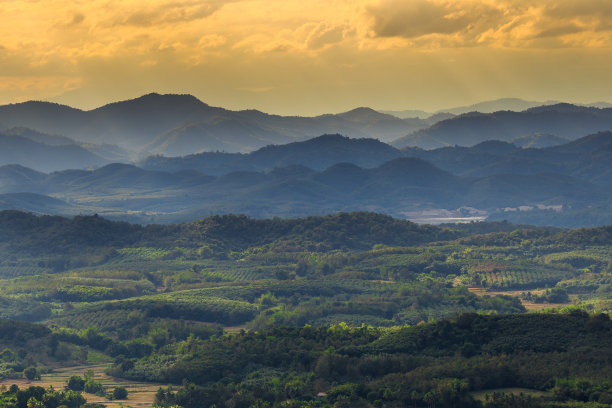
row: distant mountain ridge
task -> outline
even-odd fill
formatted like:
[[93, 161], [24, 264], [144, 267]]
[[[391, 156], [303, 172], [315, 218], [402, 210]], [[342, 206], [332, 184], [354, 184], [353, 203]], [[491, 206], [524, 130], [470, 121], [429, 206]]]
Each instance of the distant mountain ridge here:
[[[87, 111], [47, 102], [34, 101], [0, 106], [0, 123], [5, 134], [8, 129], [26, 129], [30, 140], [49, 145], [69, 144], [69, 140], [108, 161], [128, 161], [137, 156], [141, 158], [151, 155], [178, 157], [205, 152], [247, 153], [272, 144], [277, 145], [306, 140], [322, 134], [340, 134], [353, 138], [373, 138], [392, 143], [396, 147], [417, 146], [427, 149], [453, 145], [470, 146], [491, 139], [512, 141], [538, 133], [569, 140], [599, 131], [612, 130], [612, 109], [562, 104], [543, 106], [539, 103], [510, 98], [476, 104], [468, 107], [486, 112], [499, 108], [531, 108], [518, 112], [505, 110], [488, 113], [463, 113], [459, 116], [449, 113], [441, 113], [425, 118], [401, 118], [365, 107], [360, 107], [346, 112], [309, 117], [271, 115], [255, 110], [234, 111], [208, 105], [191, 95], [158, 94], [152, 93], [132, 99], [113, 103]], [[552, 139], [546, 140], [539, 137], [540, 146], [557, 143]], [[32, 162], [14, 162], [30, 167]], [[100, 165], [95, 159], [87, 167]], [[607, 106], [604, 102], [595, 106]], [[71, 165], [62, 168], [75, 168]]]
[[0, 194], [0, 211], [17, 209], [21, 211], [40, 214], [74, 214], [78, 212], [78, 207], [66, 203], [66, 202], [44, 195], [32, 193], [9, 193], [7, 194]]
[[85, 168], [107, 164], [109, 161], [105, 159], [77, 144], [59, 144], [57, 140], [62, 140], [61, 138], [51, 137], [49, 145], [32, 139], [46, 140], [46, 136], [37, 132], [29, 132], [34, 133], [33, 138], [21, 136], [20, 134], [29, 133], [25, 131], [19, 132], [9, 132], [5, 131], [0, 133], [0, 165], [17, 164], [47, 172], [68, 168]]
[[602, 185], [609, 184], [612, 176], [612, 132], [607, 131], [593, 134], [567, 143], [541, 148], [520, 148], [508, 142], [498, 141], [491, 141], [483, 142], [471, 147], [449, 147], [427, 150], [416, 148], [408, 148], [403, 150], [404, 154], [411, 157], [416, 157], [426, 160], [447, 171], [466, 177], [483, 177], [499, 174], [523, 174], [554, 173], [582, 179], [588, 182]]
[[[44, 174], [18, 166], [0, 166], [0, 193], [31, 193], [49, 196], [68, 204], [49, 203], [51, 213], [61, 209], [69, 213], [93, 213], [145, 222], [172, 222], [192, 219], [215, 213], [242, 213], [257, 217], [286, 216], [290, 217], [346, 211], [375, 211], [402, 216], [419, 209], [449, 209], [465, 207], [495, 212], [503, 208], [533, 207], [544, 208], [581, 208], [591, 205], [605, 206], [612, 198], [612, 192], [608, 187], [612, 166], [608, 159], [612, 151], [612, 131], [593, 135], [563, 145], [540, 149], [521, 149], [507, 142], [489, 141], [470, 148], [455, 147], [434, 150], [410, 149], [402, 152], [373, 139], [351, 139], [338, 135], [326, 135], [304, 142], [267, 147], [250, 154], [204, 154], [189, 158], [155, 162], [150, 170], [123, 164], [111, 164], [92, 171], [70, 170]], [[217, 175], [205, 175], [201, 170], [211, 165], [211, 159], [217, 159]], [[339, 157], [363, 162], [359, 164], [337, 161]], [[522, 166], [520, 174], [504, 171], [518, 166]], [[233, 171], [224, 174], [220, 169]]]
[[521, 112], [501, 111], [488, 114], [475, 112], [465, 114], [439, 122], [427, 129], [417, 131], [394, 141], [392, 145], [399, 148], [413, 146], [429, 149], [448, 146], [472, 146], [487, 140], [497, 140], [508, 141], [535, 133], [548, 133], [566, 139], [573, 140], [596, 132], [612, 130], [612, 108], [603, 109], [565, 104], [557, 104], [548, 106], [538, 106]]
[[[535, 107], [545, 105], [551, 105], [559, 103], [558, 101], [546, 101], [542, 102], [525, 100], [520, 98], [501, 98], [499, 99], [484, 101], [470, 105], [451, 107], [436, 110], [435, 112], [426, 112], [422, 110], [382, 110], [379, 112], [390, 114], [402, 118], [408, 118], [417, 117], [423, 119], [427, 119], [434, 115], [445, 114], [452, 116], [460, 115], [472, 112], [491, 113], [501, 111], [511, 111], [520, 112]], [[604, 102], [598, 102], [583, 106], [589, 106], [603, 108], [612, 107], [612, 105]]]
[[322, 170], [337, 163], [348, 162], [363, 167], [375, 167], [390, 160], [403, 156], [402, 152], [391, 146], [374, 139], [353, 139], [340, 135], [323, 135], [309, 140], [281, 145], [270, 145], [247, 154], [211, 153], [203, 153], [177, 158], [172, 158], [153, 156], [142, 161], [138, 164], [145, 169], [168, 171], [178, 171], [186, 169], [194, 169], [206, 174], [220, 175], [233, 171], [269, 171], [275, 168], [293, 165], [301, 165], [317, 170]]
[[524, 111], [531, 108], [542, 106], [558, 104], [560, 101], [542, 101], [544, 102], [526, 100], [519, 98], [501, 98], [496, 100], [485, 101], [469, 105], [443, 109], [436, 111], [450, 113], [454, 115], [460, 115], [472, 112], [491, 113], [502, 111], [513, 111], [517, 112]]
[[539, 142], [547, 147], [537, 148], [522, 148], [513, 143], [493, 140], [483, 142], [471, 147], [447, 147], [429, 150], [414, 148], [397, 149], [374, 139], [352, 139], [339, 135], [325, 135], [302, 142], [296, 142], [284, 145], [271, 145], [248, 154], [204, 153], [178, 158], [152, 156], [138, 163], [144, 169], [171, 172], [186, 170], [196, 170], [202, 173], [217, 176], [236, 171], [249, 171], [268, 172], [274, 169], [293, 165], [302, 166], [315, 170], [324, 170], [338, 163], [349, 163], [364, 168], [374, 168], [399, 157], [416, 157], [427, 161], [442, 169], [464, 177], [483, 177], [499, 174], [522, 174], [555, 173], [580, 178], [592, 183], [601, 184], [606, 182], [606, 177], [612, 165], [608, 159], [612, 153], [609, 143], [612, 138], [612, 132], [600, 132], [571, 142], [550, 134], [534, 134], [517, 140], [529, 146]]
[[[42, 213], [64, 214], [97, 213], [128, 220], [146, 222], [178, 222], [217, 213], [243, 213], [257, 217], [291, 217], [347, 211], [377, 211], [399, 216], [438, 210], [478, 216], [512, 214], [514, 220], [521, 223], [520, 212], [535, 209], [554, 220], [588, 210], [594, 219], [605, 219], [605, 211], [612, 211], [612, 109], [562, 104], [532, 107], [521, 112], [505, 111], [439, 116], [430, 127], [423, 118], [402, 119], [364, 107], [338, 114], [313, 117], [285, 117], [252, 110], [232, 111], [210, 106], [189, 95], [147, 95], [131, 100], [114, 103], [88, 112], [54, 104], [33, 102], [0, 107], [0, 208], [13, 208]], [[136, 153], [112, 144], [121, 140], [149, 157], [126, 164]], [[407, 129], [420, 129], [390, 145], [376, 139], [405, 133]], [[311, 139], [307, 134], [330, 128], [349, 132], [320, 133]], [[88, 141], [76, 140], [71, 133], [87, 136]], [[203, 148], [214, 151], [183, 155]], [[19, 124], [30, 117], [30, 124]]]
[[232, 111], [218, 107], [212, 107], [190, 95], [163, 95], [152, 93], [134, 99], [112, 103], [89, 111], [85, 111], [58, 104], [36, 101], [0, 106], [0, 123], [7, 127], [26, 127], [41, 132], [61, 135], [82, 143], [92, 143], [100, 145], [114, 144], [126, 149], [138, 151], [143, 155], [148, 153], [180, 156], [207, 151], [247, 152], [271, 144], [287, 143], [311, 138], [324, 133], [339, 133], [352, 137], [365, 138], [369, 137], [389, 141], [414, 131], [429, 126], [431, 122], [416, 120], [405, 120], [380, 113], [368, 108], [361, 108], [335, 115], [330, 114], [313, 117], [286, 117], [268, 114], [254, 110]]

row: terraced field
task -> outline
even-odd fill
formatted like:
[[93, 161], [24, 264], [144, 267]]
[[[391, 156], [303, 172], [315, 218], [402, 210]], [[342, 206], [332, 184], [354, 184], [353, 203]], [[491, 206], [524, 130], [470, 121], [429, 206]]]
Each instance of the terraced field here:
[[69, 378], [74, 375], [82, 376], [89, 370], [93, 370], [95, 381], [103, 384], [106, 388], [108, 392], [118, 386], [125, 387], [128, 391], [128, 399], [124, 400], [110, 401], [104, 398], [93, 394], [82, 393], [88, 402], [100, 403], [110, 408], [121, 407], [151, 407], [154, 400], [155, 394], [160, 387], [167, 387], [167, 384], [146, 383], [124, 380], [111, 377], [105, 374], [105, 370], [110, 366], [110, 362], [96, 365], [85, 365], [66, 367], [60, 367], [54, 368], [52, 372], [41, 375], [41, 380], [32, 381], [25, 379], [8, 379], [0, 380], [0, 385], [3, 384], [8, 387], [13, 384], [18, 385], [20, 389], [35, 385], [47, 388], [51, 386], [56, 389], [63, 389], [66, 385]]

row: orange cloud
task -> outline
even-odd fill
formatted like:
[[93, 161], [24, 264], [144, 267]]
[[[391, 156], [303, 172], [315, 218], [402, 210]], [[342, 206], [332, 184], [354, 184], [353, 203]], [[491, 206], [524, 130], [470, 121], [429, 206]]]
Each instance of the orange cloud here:
[[[410, 95], [420, 103], [428, 92], [435, 95], [443, 87], [476, 97], [497, 86], [500, 93], [515, 90], [527, 74], [539, 75], [525, 89], [551, 82], [550, 70], [564, 70], [566, 78], [585, 70], [598, 71], [585, 76], [603, 96], [605, 88], [600, 85], [609, 82], [608, 74], [596, 70], [612, 61], [608, 49], [612, 43], [612, 1], [608, 0], [323, 0], [90, 0], [82, 3], [70, 0], [0, 1], [0, 75], [6, 82], [0, 89], [0, 103], [28, 97], [54, 96], [64, 102], [91, 105], [148, 91], [194, 92], [209, 102], [229, 105], [235, 97], [240, 104], [280, 106], [289, 109], [282, 97], [325, 110], [339, 109], [340, 101], [325, 108], [321, 103], [342, 98], [354, 103], [363, 95], [363, 105], [376, 95], [398, 104]], [[593, 66], [584, 67], [584, 56], [594, 59]], [[559, 88], [559, 78], [545, 92]]]
[[[375, 38], [383, 38], [393, 37], [411, 40], [410, 45], [422, 47], [439, 46], [445, 47], [468, 46], [497, 46], [519, 48], [542, 47], [551, 44], [550, 39], [558, 40], [556, 44], [571, 47], [588, 47], [597, 46], [602, 42], [592, 42], [593, 38], [601, 38], [603, 32], [607, 39], [612, 40], [612, 2], [604, 0], [571, 0], [559, 1], [547, 0], [536, 2], [521, 0], [503, 0], [499, 1], [481, 0], [417, 0], [411, 1], [383, 0], [366, 6], [366, 14], [370, 21], [371, 35]], [[539, 39], [549, 39], [545, 44]]]

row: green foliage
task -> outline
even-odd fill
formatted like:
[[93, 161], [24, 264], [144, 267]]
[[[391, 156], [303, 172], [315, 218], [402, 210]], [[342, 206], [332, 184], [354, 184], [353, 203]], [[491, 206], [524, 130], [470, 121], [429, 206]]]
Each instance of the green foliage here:
[[113, 390], [112, 395], [112, 399], [115, 400], [123, 400], [127, 399], [128, 395], [128, 390], [124, 387], [115, 387]]
[[20, 390], [16, 385], [12, 385], [8, 391], [0, 395], [0, 406], [8, 408], [57, 408], [61, 407], [74, 408], [80, 408], [86, 401], [81, 394], [71, 390], [65, 391], [56, 391], [51, 387], [47, 389], [37, 386], [33, 386]]
[[70, 389], [74, 391], [83, 391], [85, 384], [85, 380], [81, 377], [76, 375], [72, 375], [67, 381], [67, 387]]
[[51, 314], [51, 308], [48, 303], [37, 301], [33, 301], [18, 297], [0, 297], [0, 319], [12, 319], [33, 322], [42, 320], [49, 317]]
[[94, 374], [92, 370], [88, 370], [84, 375], [84, 379], [83, 390], [88, 393], [95, 394], [99, 396], [105, 396], [105, 387], [100, 382], [96, 382], [94, 378]]
[[80, 285], [76, 285], [71, 287], [59, 288], [56, 293], [56, 298], [61, 301], [68, 302], [93, 302], [102, 300], [111, 299], [115, 297], [113, 290], [109, 288], [99, 287], [95, 287]]
[[[580, 403], [599, 404], [608, 399], [610, 321], [607, 314], [586, 314], [583, 310], [602, 312], [612, 310], [612, 257], [606, 229], [562, 231], [545, 228], [515, 228], [507, 224], [441, 228], [422, 226], [374, 214], [353, 213], [293, 220], [256, 220], [240, 216], [218, 216], [179, 225], [141, 227], [109, 222], [98, 217], [48, 218], [17, 214], [15, 221], [0, 217], [0, 253], [6, 255], [0, 267], [50, 271], [3, 279], [0, 288], [0, 315], [33, 320], [47, 319], [54, 332], [39, 325], [0, 321], [0, 377], [19, 377], [44, 368], [47, 362], [78, 360], [94, 349], [116, 359], [108, 373], [127, 378], [184, 384], [180, 390], [161, 390], [155, 403], [161, 406], [258, 406], [436, 406], [440, 407], [477, 406], [470, 392], [505, 387], [524, 387], [546, 390], [556, 387], [559, 401], [498, 394], [481, 404], [495, 406]], [[526, 314], [517, 294], [492, 296], [486, 290], [531, 290], [523, 296], [535, 302], [574, 303], [561, 314]], [[87, 392], [105, 393], [103, 386], [87, 374], [78, 382]], [[34, 250], [43, 237], [60, 241], [53, 253]], [[244, 325], [245, 331], [232, 335], [224, 334], [221, 326]], [[581, 379], [580, 386], [556, 381], [560, 374], [569, 381]], [[578, 391], [588, 387], [588, 401], [579, 399]]]
[[569, 298], [566, 290], [560, 287], [556, 287], [551, 289], [547, 289], [543, 294], [539, 295], [534, 295], [530, 293], [524, 294], [521, 297], [525, 299], [537, 303], [565, 303], [569, 302]]
[[31, 366], [23, 370], [23, 373], [25, 377], [29, 380], [33, 380], [40, 379], [40, 375], [38, 371], [35, 366]]
[[[284, 219], [259, 220], [233, 215], [213, 216], [194, 222], [168, 226], [153, 225], [145, 227], [119, 222], [112, 222], [97, 216], [78, 216], [71, 219], [52, 216], [37, 217], [33, 215], [14, 211], [1, 211], [0, 216], [0, 245], [14, 251], [31, 253], [35, 250], [55, 255], [85, 248], [116, 247], [143, 247], [135, 253], [146, 259], [166, 258], [174, 251], [171, 257], [181, 256], [182, 251], [176, 250], [177, 246], [198, 249], [206, 247], [214, 253], [241, 250], [254, 246], [273, 244], [277, 246], [298, 245], [310, 250], [325, 251], [338, 248], [367, 249], [378, 243], [389, 245], [414, 245], [433, 241], [453, 239], [460, 235], [457, 231], [430, 226], [419, 226], [413, 223], [374, 213], [342, 213], [328, 216], [297, 219]], [[64, 270], [71, 263], [70, 258], [59, 257], [53, 266], [54, 270]], [[163, 252], [154, 248], [167, 248]], [[205, 257], [211, 256], [207, 249]], [[130, 251], [123, 249], [124, 254]]]
[[[119, 364], [113, 374], [134, 378], [189, 383], [178, 391], [159, 389], [155, 403], [161, 406], [180, 405], [187, 408], [201, 406], [202, 402], [224, 406], [240, 401], [247, 406], [277, 405], [290, 399], [300, 406], [299, 401], [319, 401], [320, 406], [365, 406], [369, 404], [395, 406], [423, 406], [434, 404], [443, 407], [478, 405], [469, 392], [504, 387], [526, 387], [542, 390], [552, 389], [559, 401], [604, 400], [608, 398], [612, 351], [607, 340], [612, 333], [612, 325], [609, 320], [581, 313], [564, 315], [537, 314], [504, 316], [458, 315], [455, 320], [415, 326], [386, 329], [366, 327], [352, 328], [345, 324], [323, 327], [279, 327], [203, 341], [191, 339], [137, 362], [124, 371]], [[485, 401], [485, 406], [508, 406], [512, 403], [544, 407], [545, 401], [529, 396], [495, 394]], [[558, 372], [571, 373], [572, 378], [590, 378], [586, 386], [578, 380], [575, 385], [558, 380]], [[586, 390], [582, 395], [575, 390]]]

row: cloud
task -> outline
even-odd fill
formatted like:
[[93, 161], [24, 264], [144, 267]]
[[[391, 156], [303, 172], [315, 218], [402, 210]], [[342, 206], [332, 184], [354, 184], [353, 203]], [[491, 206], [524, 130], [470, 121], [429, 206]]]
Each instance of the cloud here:
[[209, 35], [204, 35], [199, 39], [198, 44], [198, 48], [208, 49], [213, 48], [217, 48], [227, 43], [227, 38], [218, 34], [207, 34]]
[[[363, 95], [393, 95], [409, 78], [434, 77], [427, 85], [435, 88], [442, 77], [451, 78], [445, 86], [471, 92], [464, 79], [471, 74], [480, 82], [491, 75], [530, 66], [515, 77], [517, 85], [530, 73], [540, 73], [545, 83], [553, 70], [568, 72], [566, 65], [579, 65], [575, 72], [583, 72], [584, 55], [603, 55], [594, 67], [606, 68], [612, 36], [612, 0], [369, 0], [169, 0], [90, 0], [86, 2], [67, 0], [0, 0], [3, 18], [0, 28], [0, 76], [6, 82], [0, 90], [0, 100], [21, 97], [18, 92], [39, 97], [61, 93], [65, 89], [79, 88], [78, 99], [95, 101], [99, 94], [110, 100], [163, 86], [168, 91], [190, 92], [199, 86], [203, 93], [216, 91], [220, 101], [230, 101], [230, 94], [239, 99], [266, 103], [283, 92], [293, 92], [299, 102], [304, 94], [310, 94], [314, 105], [324, 95], [330, 96], [365, 89]], [[554, 55], [571, 52], [581, 56], [561, 61], [542, 70], [533, 62], [535, 55], [542, 56], [542, 65]], [[598, 84], [594, 87], [599, 90], [610, 74], [597, 72]], [[404, 88], [395, 103], [401, 104], [411, 88]], [[495, 83], [508, 83], [506, 75]], [[390, 83], [385, 87], [378, 86], [384, 79]], [[426, 82], [416, 81], [411, 85], [417, 87]], [[541, 83], [534, 80], [527, 90]], [[558, 79], [550, 89], [558, 89]]]
[[536, 34], [533, 38], [542, 38], [557, 37], [569, 34], [579, 33], [585, 30], [581, 27], [575, 24], [567, 24], [565, 25], [555, 26], [543, 30]]
[[172, 1], [168, 1], [161, 4], [151, 5], [144, 7], [139, 6], [126, 10], [126, 15], [119, 18], [113, 25], [124, 25], [140, 27], [147, 27], [165, 25], [170, 25], [178, 23], [190, 22], [208, 17], [223, 6], [224, 2], [214, 1], [190, 1], [184, 2]]
[[553, 18], [566, 18], [587, 17], [610, 18], [612, 17], [612, 3], [608, 0], [569, 0], [551, 1], [549, 0], [544, 3], [545, 5], [546, 15]]
[[471, 1], [467, 2], [426, 0], [403, 1], [393, 0], [366, 7], [367, 12], [373, 21], [372, 28], [377, 37], [397, 37], [414, 38], [434, 34], [451, 34], [478, 29], [482, 31], [500, 23], [503, 15], [503, 10], [484, 2]]
[[[365, 7], [372, 38], [402, 38], [411, 41], [410, 45], [423, 47], [440, 46], [498, 46], [518, 48], [540, 47], [544, 44], [570, 47], [588, 47], [601, 43], [601, 36], [596, 36], [595, 32], [609, 31], [612, 26], [612, 0], [546, 0], [535, 2], [524, 0], [416, 0], [412, 1], [382, 0]], [[545, 43], [541, 43], [541, 39], [548, 39]], [[595, 36], [599, 42], [592, 41]]]
[[73, 17], [70, 24], [75, 25], [77, 25], [83, 22], [85, 18], [85, 16], [81, 13], [75, 13], [73, 16]]
[[341, 26], [331, 26], [325, 23], [320, 23], [310, 32], [306, 40], [306, 46], [310, 49], [319, 49], [329, 45], [337, 43], [343, 40], [345, 27]]

